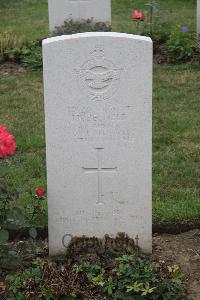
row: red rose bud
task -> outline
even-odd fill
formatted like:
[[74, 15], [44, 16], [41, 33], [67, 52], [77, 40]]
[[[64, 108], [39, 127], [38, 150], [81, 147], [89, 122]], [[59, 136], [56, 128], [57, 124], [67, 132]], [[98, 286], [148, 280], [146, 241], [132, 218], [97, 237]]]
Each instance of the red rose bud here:
[[40, 198], [44, 196], [45, 192], [46, 191], [42, 188], [37, 188], [36, 191], [36, 195]]
[[132, 15], [132, 19], [137, 19], [138, 20], [142, 19], [143, 15], [141, 11], [137, 10], [136, 9]]

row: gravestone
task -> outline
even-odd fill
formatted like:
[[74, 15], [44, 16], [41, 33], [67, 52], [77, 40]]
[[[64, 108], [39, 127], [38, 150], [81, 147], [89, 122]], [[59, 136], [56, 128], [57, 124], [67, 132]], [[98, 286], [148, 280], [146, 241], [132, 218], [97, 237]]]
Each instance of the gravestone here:
[[200, 0], [197, 0], [197, 30], [198, 42], [199, 48], [200, 46]]
[[63, 254], [72, 236], [95, 236], [101, 238], [106, 234], [113, 237], [119, 232], [124, 232], [133, 238], [139, 241], [139, 246], [146, 252], [151, 252], [152, 242], [151, 192], [152, 146], [152, 43], [150, 38], [119, 33], [85, 33], [66, 36], [49, 38], [43, 41], [46, 143], [48, 192], [49, 230], [49, 243], [50, 255]]
[[48, 0], [49, 14], [49, 23], [50, 31], [52, 31], [58, 26], [62, 26], [66, 20], [80, 21], [89, 19], [93, 19], [94, 22], [102, 22], [108, 25], [112, 24], [111, 23], [111, 0]]

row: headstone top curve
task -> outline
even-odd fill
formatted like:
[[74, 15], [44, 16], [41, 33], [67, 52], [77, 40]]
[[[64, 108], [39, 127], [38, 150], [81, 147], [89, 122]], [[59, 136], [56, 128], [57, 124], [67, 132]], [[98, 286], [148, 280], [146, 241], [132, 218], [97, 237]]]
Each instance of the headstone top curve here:
[[44, 45], [42, 46], [52, 43], [67, 40], [71, 40], [76, 39], [94, 37], [106, 37], [123, 38], [130, 39], [147, 42], [152, 43], [152, 39], [149, 37], [137, 35], [129, 34], [125, 33], [111, 32], [86, 32], [84, 33], [80, 33], [69, 35], [64, 35], [48, 38], [43, 40], [42, 44]]

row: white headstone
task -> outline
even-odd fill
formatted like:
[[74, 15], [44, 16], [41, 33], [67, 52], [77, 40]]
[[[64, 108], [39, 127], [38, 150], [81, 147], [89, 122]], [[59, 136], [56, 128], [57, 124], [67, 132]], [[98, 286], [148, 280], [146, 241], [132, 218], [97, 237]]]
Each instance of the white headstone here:
[[62, 26], [66, 20], [80, 21], [89, 19], [93, 19], [94, 22], [103, 22], [110, 26], [111, 22], [111, 0], [48, 0], [49, 12], [49, 23], [50, 31], [52, 31], [58, 26]]
[[200, 0], [197, 0], [197, 32], [199, 43], [200, 41]]
[[131, 238], [139, 237], [139, 245], [145, 252], [151, 252], [152, 242], [151, 192], [152, 146], [152, 43], [150, 38], [119, 33], [86, 33], [47, 39], [43, 41], [44, 79], [46, 132], [48, 196], [49, 224], [49, 243], [50, 255], [62, 254], [66, 251], [64, 244], [69, 242], [71, 236], [95, 236], [100, 238], [107, 234], [113, 237], [119, 232], [126, 232]]

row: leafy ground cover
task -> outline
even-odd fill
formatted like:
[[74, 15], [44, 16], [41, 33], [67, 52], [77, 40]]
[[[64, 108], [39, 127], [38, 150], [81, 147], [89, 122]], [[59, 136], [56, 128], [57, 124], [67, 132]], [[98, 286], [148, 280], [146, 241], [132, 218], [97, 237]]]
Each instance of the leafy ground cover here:
[[[188, 277], [183, 277], [178, 266], [174, 264], [175, 261], [158, 258], [141, 254], [138, 248], [134, 245], [134, 241], [122, 234], [113, 239], [105, 236], [103, 240], [99, 240], [96, 238], [73, 238], [65, 257], [53, 259], [46, 258], [47, 248], [45, 242], [38, 241], [30, 243], [21, 241], [16, 244], [11, 244], [12, 251], [18, 251], [18, 255], [23, 254], [23, 261], [19, 265], [15, 264], [16, 271], [14, 274], [4, 271], [7, 280], [1, 282], [4, 289], [4, 296], [7, 292], [9, 299], [34, 299], [55, 299], [59, 300], [82, 299], [94, 300], [113, 299], [124, 299], [129, 300], [133, 299], [172, 300], [185, 299], [185, 282]], [[160, 244], [157, 238], [157, 244], [155, 243], [156, 247]], [[35, 257], [35, 251], [40, 257]]]
[[[0, 299], [7, 300], [8, 289], [17, 293], [22, 293], [30, 299], [29, 295], [36, 296], [43, 294], [43, 299], [50, 299], [46, 296], [56, 292], [59, 294], [68, 290], [72, 291], [81, 296], [77, 299], [81, 299], [82, 295], [92, 295], [86, 299], [102, 300], [107, 298], [99, 292], [103, 290], [102, 286], [94, 286], [90, 283], [102, 284], [102, 276], [89, 276], [89, 270], [96, 270], [95, 266], [100, 266], [106, 269], [106, 274], [112, 275], [107, 272], [113, 269], [117, 261], [114, 259], [125, 254], [124, 248], [119, 248], [121, 239], [112, 248], [108, 247], [96, 247], [94, 240], [88, 248], [89, 243], [83, 243], [83, 241], [76, 241], [66, 257], [63, 259], [58, 258], [56, 261], [49, 260], [48, 256], [48, 245], [47, 240], [27, 240], [7, 243], [12, 253], [0, 262], [4, 269], [3, 273], [0, 273]], [[160, 266], [161, 274], [169, 278], [171, 273], [175, 270], [174, 278], [180, 288], [180, 271], [184, 274], [181, 282], [187, 285], [187, 292], [185, 296], [180, 295], [180, 300], [195, 300], [199, 299], [200, 287], [200, 279], [199, 275], [200, 261], [199, 257], [200, 251], [199, 247], [200, 237], [200, 231], [199, 229], [176, 235], [165, 234], [153, 236], [153, 255], [141, 255], [137, 252], [140, 258], [144, 259], [144, 267], [139, 276], [145, 275], [145, 278], [153, 279], [152, 272], [149, 273], [150, 262], [157, 262]], [[129, 248], [129, 250], [123, 258], [124, 263], [130, 260], [131, 250], [135, 248]], [[165, 299], [175, 300], [176, 298], [169, 294], [164, 293]], [[73, 265], [77, 265], [74, 270], [78, 271], [85, 269], [81, 274], [73, 271]], [[108, 280], [109, 287], [112, 288], [112, 281]], [[150, 299], [155, 299], [153, 295], [149, 294]], [[9, 275], [6, 282], [5, 280], [6, 275]], [[133, 288], [138, 288], [136, 283]], [[124, 283], [120, 286], [125, 288]], [[90, 268], [92, 264], [95, 268]], [[172, 287], [171, 292], [175, 291]], [[14, 252], [16, 256], [13, 259]], [[113, 279], [117, 279], [115, 275]], [[34, 290], [34, 294], [30, 293]], [[14, 299], [19, 299], [15, 296]], [[178, 286], [176, 290], [178, 293]], [[64, 298], [57, 298], [60, 300]], [[21, 281], [24, 280], [25, 284]]]

